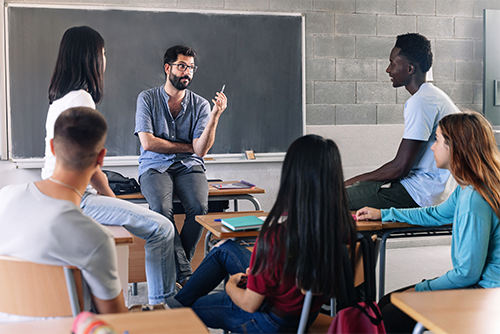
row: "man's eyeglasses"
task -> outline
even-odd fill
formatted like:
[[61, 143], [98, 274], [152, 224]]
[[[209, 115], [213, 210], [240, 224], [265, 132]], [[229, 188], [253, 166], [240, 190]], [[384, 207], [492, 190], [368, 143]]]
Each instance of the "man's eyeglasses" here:
[[178, 64], [169, 64], [172, 66], [177, 66], [177, 69], [182, 72], [186, 71], [186, 69], [189, 69], [190, 72], [196, 72], [198, 68], [198, 66], [189, 66], [185, 64], [180, 63]]

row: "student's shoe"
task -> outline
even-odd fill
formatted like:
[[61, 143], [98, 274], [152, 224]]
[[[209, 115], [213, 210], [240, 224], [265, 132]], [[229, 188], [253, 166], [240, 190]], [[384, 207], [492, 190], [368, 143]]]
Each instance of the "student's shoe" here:
[[175, 294], [178, 294], [183, 287], [183, 285], [181, 283], [177, 282], [175, 284]]
[[132, 312], [141, 312], [148, 311], [163, 310], [171, 308], [164, 304], [165, 303], [160, 303], [158, 304], [153, 305], [147, 304], [134, 304], [128, 307], [129, 311]]
[[165, 304], [165, 308], [168, 309], [180, 308], [184, 307], [178, 300], [173, 297], [170, 297], [166, 299]]

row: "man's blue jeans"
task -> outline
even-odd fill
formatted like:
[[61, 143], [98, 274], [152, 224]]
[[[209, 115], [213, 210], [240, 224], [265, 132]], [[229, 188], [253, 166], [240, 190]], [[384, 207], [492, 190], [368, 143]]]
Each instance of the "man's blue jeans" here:
[[157, 304], [163, 302], [169, 297], [175, 294], [175, 282], [174, 237], [174, 230], [173, 226], [165, 217], [138, 205], [122, 200], [110, 197], [95, 195], [86, 191], [82, 198], [80, 206], [85, 214], [93, 218], [102, 225], [122, 226], [130, 232], [146, 241], [145, 248], [145, 260], [146, 274], [148, 286], [148, 296], [150, 304]]
[[173, 223], [173, 203], [174, 193], [178, 197], [185, 211], [186, 215], [184, 225], [180, 234], [175, 227], [174, 249], [177, 272], [177, 281], [181, 283], [188, 279], [192, 275], [191, 260], [194, 255], [196, 247], [201, 237], [204, 228], [195, 220], [195, 215], [205, 215], [208, 211], [208, 185], [204, 170], [202, 166], [196, 165], [190, 168], [186, 168], [181, 162], [175, 162], [166, 172], [161, 173], [151, 168], [140, 176], [141, 191], [148, 203], [151, 210], [162, 214], [166, 217]]
[[[246, 271], [250, 263], [251, 252], [244, 247], [232, 241], [228, 240], [219, 246], [214, 248], [205, 258], [184, 287], [173, 299], [169, 298], [168, 305], [175, 306], [175, 300], [185, 307], [191, 307], [204, 323], [211, 328], [220, 328], [238, 333], [265, 333], [296, 332], [299, 318], [294, 316], [287, 316], [280, 318], [270, 311], [270, 307], [265, 300], [257, 312], [249, 313], [244, 311], [234, 304], [229, 296], [224, 292], [208, 294], [227, 276]], [[311, 316], [311, 321], [316, 317]]]

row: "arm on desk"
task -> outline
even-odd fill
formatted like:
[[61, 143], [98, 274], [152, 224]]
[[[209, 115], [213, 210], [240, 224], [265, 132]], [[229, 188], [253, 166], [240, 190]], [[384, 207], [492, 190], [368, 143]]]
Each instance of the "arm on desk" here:
[[127, 308], [124, 301], [123, 293], [121, 290], [117, 297], [113, 298], [114, 299], [106, 300], [100, 299], [92, 295], [92, 299], [97, 310], [99, 314], [118, 313], [124, 313], [129, 312]]
[[380, 210], [368, 207], [364, 207], [356, 212], [356, 220], [380, 220], [381, 218], [381, 212]]
[[462, 187], [458, 187], [446, 201], [436, 206], [405, 209], [398, 209], [394, 208], [379, 210], [367, 207], [361, 209], [357, 211], [356, 216], [357, 220], [377, 220], [399, 222], [403, 222], [415, 225], [426, 226], [440, 226], [452, 224], [454, 219], [455, 211], [460, 193]]

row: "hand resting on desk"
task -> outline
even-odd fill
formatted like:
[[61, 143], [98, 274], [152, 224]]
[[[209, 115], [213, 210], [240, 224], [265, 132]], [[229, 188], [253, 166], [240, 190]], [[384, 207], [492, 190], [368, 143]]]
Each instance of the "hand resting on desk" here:
[[356, 220], [380, 220], [381, 218], [381, 210], [368, 207], [364, 207], [356, 212]]

